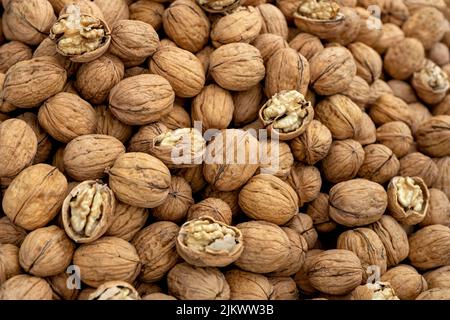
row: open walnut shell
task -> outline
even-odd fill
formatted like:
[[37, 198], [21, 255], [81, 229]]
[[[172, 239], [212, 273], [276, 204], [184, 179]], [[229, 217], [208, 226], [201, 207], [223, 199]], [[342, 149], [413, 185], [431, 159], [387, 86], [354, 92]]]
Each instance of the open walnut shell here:
[[377, 282], [375, 283], [368, 283], [364, 285], [361, 285], [354, 289], [352, 293], [352, 300], [401, 300], [397, 296], [394, 290], [388, 282]]
[[189, 221], [183, 224], [177, 238], [177, 251], [183, 259], [192, 265], [203, 267], [223, 267], [232, 263], [238, 259], [243, 250], [243, 235], [241, 231], [235, 227], [229, 226], [222, 222], [218, 221], [206, 216]]
[[100, 286], [93, 292], [89, 295], [88, 300], [140, 300], [139, 294], [135, 288], [127, 282], [123, 281], [110, 281], [106, 282]]
[[201, 8], [207, 12], [214, 13], [220, 13], [229, 12], [231, 11], [240, 5], [241, 1], [242, 0], [196, 0], [196, 2]]
[[388, 199], [388, 208], [391, 215], [402, 224], [409, 225], [414, 225], [423, 221], [428, 210], [429, 202], [429, 191], [424, 181], [419, 177], [406, 177], [398, 176], [391, 179], [387, 189]]
[[447, 92], [450, 87], [450, 83], [447, 75], [438, 65], [428, 59], [425, 65], [420, 71], [413, 73], [412, 84], [418, 96], [425, 102], [429, 104], [434, 104], [438, 103], [443, 100]]
[[112, 221], [114, 215], [116, 204], [114, 195], [107, 185], [91, 180], [80, 183], [74, 188], [65, 199], [62, 208], [62, 218], [65, 231], [69, 237], [78, 243], [87, 243], [96, 240], [106, 233]]
[[66, 9], [66, 14], [61, 15], [56, 23], [52, 27], [50, 31], [50, 37], [56, 44], [56, 49], [58, 53], [69, 58], [72, 62], [85, 63], [90, 62], [102, 56], [109, 48], [111, 41], [110, 29], [105, 21], [96, 17], [80, 12], [79, 6], [72, 6]]
[[290, 140], [302, 134], [306, 129], [308, 125], [314, 119], [314, 111], [311, 102], [307, 101], [303, 94], [295, 90], [288, 91], [284, 90], [276, 94], [263, 105], [259, 112], [260, 121], [269, 129], [272, 136], [277, 135], [280, 140]]
[[345, 16], [340, 11], [340, 7], [337, 2], [328, 0], [302, 0], [299, 5], [297, 10], [294, 14], [294, 20], [295, 24], [302, 32], [306, 32], [314, 35], [322, 39], [329, 39], [334, 38], [343, 31], [345, 24]]

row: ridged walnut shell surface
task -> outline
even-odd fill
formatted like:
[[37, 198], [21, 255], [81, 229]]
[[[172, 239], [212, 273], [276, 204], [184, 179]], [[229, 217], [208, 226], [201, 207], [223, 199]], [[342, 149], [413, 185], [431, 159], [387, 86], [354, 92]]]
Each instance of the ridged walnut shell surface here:
[[268, 300], [273, 291], [273, 287], [269, 280], [266, 276], [237, 269], [233, 269], [225, 273], [225, 277], [230, 287], [230, 300]]
[[432, 157], [441, 157], [450, 156], [450, 115], [439, 115], [431, 118], [420, 125], [416, 133], [416, 139], [419, 147], [423, 152]]
[[53, 291], [48, 283], [45, 279], [28, 275], [23, 274], [21, 275], [17, 275], [11, 278], [4, 283], [0, 288], [0, 300], [52, 300], [53, 295]]
[[116, 205], [116, 209], [111, 224], [107, 230], [106, 235], [111, 236], [118, 237], [123, 239], [127, 241], [131, 241], [134, 237], [145, 224], [148, 218], [149, 214], [148, 210], [144, 208], [140, 208], [124, 204], [125, 203], [117, 202]]

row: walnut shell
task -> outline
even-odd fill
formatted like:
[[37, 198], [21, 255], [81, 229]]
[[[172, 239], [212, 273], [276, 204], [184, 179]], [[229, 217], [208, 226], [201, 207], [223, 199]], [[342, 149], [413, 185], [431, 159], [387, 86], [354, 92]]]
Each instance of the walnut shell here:
[[294, 37], [289, 43], [290, 47], [296, 50], [309, 61], [315, 54], [323, 50], [324, 47], [319, 38], [315, 36], [308, 33], [300, 33]]
[[0, 244], [0, 286], [6, 281], [16, 275], [21, 274], [21, 268], [19, 262], [19, 248], [12, 244]]
[[45, 280], [41, 278], [23, 274], [17, 275], [7, 280], [0, 288], [0, 300], [52, 300], [53, 293], [51, 287]]
[[357, 69], [357, 75], [362, 78], [370, 84], [381, 76], [382, 68], [383, 63], [379, 54], [373, 49], [367, 45], [360, 42], [356, 42], [349, 45], [348, 47], [353, 56], [354, 57]]
[[415, 102], [415, 103], [408, 104], [410, 116], [412, 119], [410, 127], [414, 137], [417, 133], [417, 131], [422, 123], [432, 118], [432, 115], [428, 107], [423, 104], [419, 102]]
[[319, 193], [321, 188], [322, 182], [319, 170], [313, 166], [308, 166], [300, 163], [296, 163], [291, 169], [286, 181], [295, 191], [297, 193], [299, 200], [299, 207], [302, 207], [305, 203], [313, 201], [317, 197]]
[[20, 173], [25, 168], [31, 164], [36, 155], [38, 143], [37, 138], [31, 127], [24, 121], [19, 119], [18, 119], [9, 119], [0, 123], [0, 177], [13, 177]]
[[234, 105], [233, 122], [236, 127], [240, 127], [253, 121], [258, 118], [258, 113], [260, 109], [261, 103], [263, 96], [262, 91], [262, 87], [259, 83], [251, 88], [245, 91], [236, 92], [232, 94], [233, 102]]
[[430, 289], [439, 288], [443, 288], [450, 289], [450, 266], [444, 266], [439, 268], [438, 268], [431, 271], [427, 272], [423, 275], [426, 281], [427, 281], [428, 287]]
[[129, 19], [142, 21], [149, 24], [157, 31], [161, 28], [162, 24], [162, 18], [164, 11], [164, 5], [155, 1], [139, 0], [129, 5]]
[[341, 295], [349, 293], [358, 286], [362, 282], [363, 274], [363, 270], [359, 259], [352, 251], [337, 249], [325, 251], [314, 256], [310, 262], [307, 273], [312, 286], [316, 289], [326, 294]]
[[[414, 141], [410, 128], [404, 123], [400, 121], [392, 121], [384, 124], [377, 128], [376, 133], [376, 140], [380, 143], [391, 149], [397, 158], [400, 158], [407, 155]], [[400, 167], [401, 165], [401, 160], [400, 161]]]
[[105, 234], [111, 236], [121, 238], [127, 241], [131, 241], [138, 232], [142, 229], [146, 222], [149, 215], [149, 213], [147, 209], [128, 205], [117, 201], [116, 205], [116, 209], [114, 212], [114, 216], [110, 225]]
[[232, 212], [230, 206], [224, 201], [218, 198], [210, 197], [190, 206], [187, 215], [187, 220], [189, 221], [203, 217], [209, 217], [215, 220], [226, 224], [231, 226], [232, 220]]
[[119, 200], [127, 204], [147, 208], [153, 208], [162, 204], [168, 196], [170, 184], [170, 173], [167, 167], [158, 159], [149, 155], [142, 153], [125, 153], [118, 157], [108, 173], [109, 177], [109, 184], [114, 193]]
[[436, 224], [441, 224], [450, 227], [450, 202], [443, 191], [438, 189], [432, 188], [428, 190], [429, 192], [429, 206], [425, 217], [423, 221], [419, 225], [423, 227], [424, 226]]
[[450, 83], [448, 79], [446, 72], [433, 62], [429, 60], [426, 60], [425, 66], [420, 70], [414, 73], [411, 83], [415, 90], [418, 96], [425, 102], [429, 104], [436, 104], [442, 101], [445, 97], [447, 92], [450, 87]]
[[394, 290], [397, 296], [402, 300], [414, 300], [419, 294], [428, 289], [427, 283], [423, 276], [418, 273], [412, 266], [402, 264], [390, 269], [381, 277], [381, 281], [389, 282]]
[[360, 17], [359, 21], [360, 25], [359, 32], [356, 41], [361, 42], [368, 45], [372, 47], [378, 40], [382, 35], [383, 26], [381, 21], [378, 15], [374, 15], [372, 12], [367, 9], [360, 7], [353, 8]]
[[159, 75], [153, 74], [144, 74], [124, 79], [111, 89], [109, 96], [109, 101], [110, 109], [115, 116], [121, 121], [130, 125], [142, 125], [157, 121], [172, 111], [175, 95], [170, 83], [166, 79]]
[[404, 80], [410, 77], [415, 72], [421, 69], [424, 63], [425, 55], [424, 47], [420, 41], [414, 38], [407, 37], [389, 47], [384, 58], [384, 67], [388, 74], [395, 79]]
[[364, 147], [364, 151], [365, 155], [364, 160], [358, 172], [358, 176], [378, 183], [382, 184], [388, 181], [392, 178], [398, 173], [400, 166], [399, 161], [391, 149], [381, 144], [372, 144]]
[[125, 148], [121, 142], [115, 138], [111, 136], [94, 134], [96, 135], [84, 135], [74, 139], [66, 146], [63, 159], [65, 171], [68, 175], [78, 181], [93, 180], [102, 178], [105, 174], [105, 169], [112, 167], [117, 158], [125, 153]]
[[434, 159], [434, 161], [437, 166], [438, 170], [438, 174], [436, 179], [434, 183], [433, 182], [433, 187], [442, 190], [447, 196], [450, 200], [450, 157], [444, 157], [440, 158]]
[[22, 171], [12, 182], [4, 194], [2, 206], [5, 213], [13, 222], [27, 230], [33, 230], [44, 226], [56, 216], [66, 196], [68, 186], [67, 181], [63, 174], [56, 168], [45, 164], [36, 164]]
[[266, 174], [259, 174], [250, 179], [247, 183], [241, 190], [239, 196], [239, 205], [246, 215], [255, 220], [262, 220], [280, 225], [287, 223], [298, 211], [299, 204], [297, 195], [293, 188], [278, 178], [274, 176]]
[[317, 255], [323, 252], [323, 250], [315, 249], [311, 249], [306, 252], [305, 262], [303, 264], [301, 269], [295, 274], [294, 279], [301, 293], [307, 295], [312, 295], [318, 292], [310, 283], [308, 275], [308, 271], [311, 265], [312, 258]]
[[330, 198], [330, 217], [338, 223], [350, 227], [361, 226], [369, 224], [379, 220], [384, 213], [388, 203], [388, 198], [384, 189], [380, 184], [364, 179], [354, 179], [345, 182], [341, 182], [332, 187], [329, 194]]
[[318, 239], [318, 234], [314, 227], [312, 218], [306, 214], [299, 213], [293, 217], [285, 226], [294, 230], [295, 231], [306, 240], [309, 249], [314, 248], [316, 243]]
[[262, 3], [256, 7], [260, 14], [262, 18], [262, 23], [261, 34], [267, 33], [280, 35], [283, 39], [287, 40], [288, 36], [288, 25], [286, 19], [281, 10], [274, 5], [269, 3]]
[[288, 144], [283, 142], [276, 142], [272, 140], [268, 141], [261, 141], [260, 144], [260, 167], [257, 173], [271, 174], [281, 179], [287, 178], [289, 174], [294, 163], [294, 158]]
[[141, 266], [140, 259], [134, 246], [122, 239], [114, 237], [103, 237], [93, 242], [84, 244], [75, 250], [73, 261], [80, 269], [81, 280], [88, 285], [93, 287], [97, 287], [108, 281], [120, 280], [130, 282], [134, 281], [140, 272]]
[[274, 224], [263, 221], [251, 221], [238, 224], [236, 227], [241, 230], [245, 240], [244, 249], [238, 260], [234, 263], [240, 268], [246, 271], [258, 273], [267, 273], [275, 271], [284, 265], [289, 258], [290, 250], [289, 251], [290, 241], [286, 233], [281, 228]]
[[417, 102], [417, 97], [415, 93], [414, 89], [410, 84], [406, 82], [401, 80], [397, 80], [393, 79], [394, 80], [389, 80], [387, 83], [391, 88], [394, 95], [403, 100], [408, 104], [412, 103]]
[[104, 16], [105, 20], [109, 25], [113, 25], [115, 21], [126, 19], [130, 18], [129, 17], [128, 1], [124, 0], [92, 0], [100, 9]]
[[175, 223], [167, 221], [162, 221], [160, 222], [156, 222], [143, 229], [134, 237], [133, 242], [141, 261], [142, 265], [140, 276], [140, 280], [147, 282], [155, 282], [161, 280], [172, 267], [176, 264], [179, 257], [176, 248], [177, 235], [178, 235], [180, 229]]
[[442, 67], [447, 64], [450, 63], [450, 52], [448, 48], [445, 44], [441, 42], [437, 42], [432, 46], [428, 52], [428, 58], [432, 61], [438, 65]]
[[365, 80], [359, 76], [355, 76], [349, 86], [346, 90], [341, 93], [348, 97], [359, 106], [362, 108], [364, 108], [373, 101], [373, 92], [371, 92], [369, 84]]
[[151, 72], [164, 77], [169, 82], [177, 96], [182, 98], [193, 97], [199, 94], [205, 83], [205, 72], [199, 59], [192, 53], [186, 50], [176, 47], [169, 47], [160, 47], [150, 59], [149, 67]]
[[429, 290], [428, 290], [421, 293], [416, 299], [417, 300], [449, 300], [450, 298], [450, 289], [444, 288], [434, 288]]
[[228, 300], [230, 297], [230, 288], [223, 274], [216, 268], [209, 267], [205, 268], [191, 266], [186, 263], [180, 263], [170, 270], [167, 276], [167, 283], [170, 294], [181, 300]]
[[364, 161], [365, 153], [363, 148], [359, 142], [349, 139], [344, 140], [337, 140], [333, 141], [326, 157], [322, 161], [322, 169], [326, 179], [334, 183], [338, 183], [344, 181], [349, 180], [355, 177]]
[[220, 191], [214, 188], [210, 185], [208, 185], [203, 192], [202, 195], [203, 198], [210, 198], [208, 197], [218, 198], [222, 200], [228, 204], [229, 205], [232, 212], [233, 216], [236, 216], [239, 212], [240, 214], [240, 208], [238, 204], [239, 192], [241, 190], [237, 189], [232, 191]]
[[[72, 278], [70, 273], [62, 272], [61, 274], [45, 278], [53, 291], [53, 300], [76, 300], [80, 292], [80, 289], [77, 289], [73, 284], [74, 279]], [[72, 286], [67, 286], [69, 282]]]
[[134, 287], [127, 282], [123, 281], [110, 281], [102, 284], [93, 292], [89, 295], [88, 300], [140, 300], [139, 294]]
[[306, 214], [312, 218], [315, 227], [317, 231], [325, 233], [333, 231], [337, 225], [334, 221], [331, 220], [329, 213], [329, 209], [330, 207], [329, 202], [329, 198], [328, 194], [324, 193], [319, 193], [316, 199], [315, 199], [307, 206]]
[[273, 291], [268, 300], [299, 300], [299, 292], [296, 285], [295, 281], [290, 277], [270, 277], [269, 280], [273, 287]]
[[190, 185], [193, 193], [196, 193], [203, 189], [207, 184], [203, 176], [203, 166], [201, 165], [197, 165], [197, 166], [185, 168], [180, 169], [177, 174], [178, 175], [184, 178]]
[[450, 116], [444, 115], [438, 115], [440, 116], [435, 116], [424, 122], [420, 125], [416, 133], [416, 140], [420, 149], [425, 153], [433, 157], [441, 157], [450, 156]]
[[9, 68], [18, 62], [31, 59], [32, 57], [32, 51], [30, 47], [23, 43], [18, 41], [12, 41], [0, 46], [0, 73], [6, 73]]
[[20, 227], [15, 224], [6, 216], [0, 218], [0, 244], [12, 244], [18, 247], [21, 245], [27, 233], [24, 229]]
[[142, 297], [142, 300], [157, 300], [161, 301], [162, 300], [177, 300], [176, 298], [170, 295], [167, 295], [163, 293], [153, 293]]
[[168, 129], [172, 130], [184, 128], [188, 128], [192, 127], [191, 120], [189, 113], [180, 105], [178, 105], [175, 101], [172, 111], [168, 114], [164, 116], [160, 119], [160, 122], [165, 125]]
[[371, 106], [369, 114], [373, 121], [377, 125], [382, 125], [389, 122], [397, 121], [401, 121], [405, 123], [411, 127], [412, 121], [412, 116], [410, 112], [407, 104], [402, 100], [398, 98], [391, 94], [383, 94], [377, 99], [375, 103]]
[[230, 300], [268, 300], [273, 292], [273, 286], [270, 282], [268, 278], [263, 275], [258, 274], [237, 269], [233, 269], [225, 272], [225, 277], [230, 287]]
[[75, 246], [72, 241], [68, 238], [64, 231], [56, 226], [51, 226], [37, 229], [29, 233], [25, 238], [20, 248], [19, 257], [20, 265], [26, 272], [39, 277], [44, 277], [56, 275], [66, 270], [72, 260], [75, 248]]
[[[96, 132], [97, 120], [95, 109], [87, 102], [75, 94], [62, 92], [52, 97], [46, 101], [39, 110], [38, 116], [39, 124], [55, 139], [61, 142], [66, 143], [77, 137], [84, 135], [92, 134]], [[68, 117], [72, 120], [67, 122]]]
[[136, 134], [132, 137], [128, 145], [128, 152], [138, 152], [149, 153], [151, 148], [153, 147], [155, 138], [169, 131], [167, 127], [161, 122], [153, 122], [153, 123], [140, 127]]
[[244, 91], [249, 89], [261, 81], [265, 75], [265, 70], [262, 57], [258, 49], [246, 43], [231, 43], [220, 47], [213, 52], [210, 57], [210, 62], [209, 71], [214, 80], [222, 87], [229, 90], [240, 91]]
[[289, 48], [289, 46], [285, 39], [281, 36], [276, 34], [268, 33], [262, 33], [264, 34], [259, 34], [251, 44], [259, 50], [263, 59], [265, 65], [271, 57], [280, 49]]
[[377, 40], [372, 46], [379, 54], [384, 54], [389, 48], [405, 38], [404, 32], [402, 31], [400, 27], [392, 23], [384, 23], [382, 28], [380, 37]]
[[168, 221], [179, 222], [183, 220], [186, 216], [187, 212], [190, 207], [194, 202], [192, 195], [192, 190], [188, 182], [184, 178], [176, 176], [171, 177], [171, 182], [168, 195], [164, 203], [157, 207], [152, 210], [152, 215], [156, 220], [161, 221]]
[[97, 129], [96, 131], [98, 134], [111, 136], [117, 139], [123, 143], [129, 140], [132, 134], [132, 127], [123, 123], [116, 118], [112, 113], [108, 107], [102, 105], [95, 108], [97, 115]]
[[394, 94], [393, 91], [389, 85], [384, 81], [380, 79], [374, 81], [370, 87], [372, 92], [372, 97], [371, 101], [372, 103], [385, 94]]

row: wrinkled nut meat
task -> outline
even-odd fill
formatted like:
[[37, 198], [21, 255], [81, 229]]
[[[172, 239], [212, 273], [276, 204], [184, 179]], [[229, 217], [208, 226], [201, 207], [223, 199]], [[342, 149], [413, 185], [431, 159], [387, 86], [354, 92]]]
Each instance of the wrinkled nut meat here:
[[369, 283], [365, 285], [358, 286], [352, 293], [352, 299], [355, 300], [401, 300], [396, 295], [395, 291], [388, 282], [376, 282], [374, 283]]
[[99, 287], [93, 292], [89, 295], [88, 300], [140, 300], [139, 294], [133, 286], [126, 282], [122, 281], [110, 281], [112, 282], [107, 282], [103, 284]]
[[177, 240], [177, 251], [184, 260], [193, 265], [203, 267], [223, 267], [230, 264], [238, 259], [243, 250], [243, 237], [242, 233], [239, 229], [232, 227], [208, 217], [203, 217], [186, 222], [181, 228]]
[[91, 242], [101, 237], [107, 230], [111, 224], [116, 207], [114, 194], [107, 185], [94, 181], [85, 181], [74, 188], [69, 194], [64, 201], [62, 209], [62, 217], [64, 228], [69, 236], [76, 242], [81, 243]]
[[200, 7], [201, 6], [205, 11], [213, 13], [220, 13], [230, 11], [239, 6], [241, 2], [240, 0], [196, 0], [196, 1]]
[[265, 126], [269, 129], [272, 134], [278, 135], [281, 140], [290, 140], [302, 134], [314, 117], [314, 112], [310, 101], [307, 101], [303, 95], [299, 92], [294, 90], [289, 91], [282, 91], [274, 95], [260, 110], [260, 119]]

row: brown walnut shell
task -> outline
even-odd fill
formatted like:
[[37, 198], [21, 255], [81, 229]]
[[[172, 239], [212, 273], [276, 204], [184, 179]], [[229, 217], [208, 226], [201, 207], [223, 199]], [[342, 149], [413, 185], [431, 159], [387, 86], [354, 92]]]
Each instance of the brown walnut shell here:
[[232, 95], [234, 105], [233, 122], [236, 127], [240, 127], [253, 121], [258, 118], [258, 113], [260, 109], [262, 98], [263, 98], [262, 87], [260, 84], [258, 84], [248, 90], [234, 93]]
[[392, 178], [398, 173], [400, 166], [399, 161], [391, 149], [382, 144], [371, 144], [364, 147], [364, 151], [365, 155], [364, 160], [358, 172], [358, 176], [378, 183], [382, 184], [388, 181]]
[[415, 72], [421, 69], [425, 61], [425, 51], [421, 42], [417, 39], [408, 37], [394, 44], [388, 49], [384, 58], [384, 67], [389, 75], [398, 80], [404, 80], [410, 77]]
[[308, 33], [300, 33], [294, 37], [289, 43], [290, 47], [296, 50], [302, 55], [309, 61], [315, 54], [323, 50], [324, 47], [319, 38], [315, 36]]
[[89, 295], [88, 300], [140, 300], [139, 294], [133, 286], [127, 282], [123, 281], [110, 281], [102, 284], [93, 292]]
[[11, 278], [16, 275], [21, 274], [21, 268], [19, 262], [19, 247], [12, 244], [0, 244], [0, 286], [7, 280]]
[[287, 40], [288, 36], [288, 25], [285, 17], [279, 8], [277, 8], [274, 4], [266, 3], [262, 3], [256, 7], [260, 14], [262, 18], [262, 23], [261, 34], [269, 33], [279, 35], [284, 38], [283, 39]]
[[263, 275], [258, 274], [240, 270], [238, 269], [234, 269], [226, 272], [225, 277], [230, 287], [230, 300], [269, 300], [269, 298], [273, 292], [273, 287], [268, 278]]
[[356, 42], [349, 45], [349, 49], [353, 56], [357, 67], [357, 75], [361, 77], [370, 84], [381, 76], [382, 70], [382, 61], [380, 55], [373, 49], [367, 45], [360, 42]]
[[230, 206], [226, 202], [221, 199], [217, 198], [209, 197], [195, 204], [191, 205], [188, 211], [187, 216], [187, 221], [198, 219], [202, 217], [209, 217], [215, 220], [226, 224], [231, 226], [232, 220], [232, 212]]
[[428, 225], [439, 224], [444, 225], [450, 227], [450, 202], [444, 192], [438, 189], [432, 188], [428, 190], [429, 192], [429, 206], [425, 218], [419, 225], [423, 227]]
[[22, 274], [21, 275], [17, 275], [7, 280], [0, 288], [0, 300], [52, 300], [53, 293], [50, 286], [45, 279], [28, 275]]
[[295, 282], [291, 277], [270, 277], [269, 280], [273, 287], [273, 291], [268, 300], [299, 300], [299, 291]]
[[[392, 121], [384, 124], [377, 128], [376, 133], [376, 140], [380, 143], [391, 149], [397, 158], [400, 158], [407, 155], [414, 141], [411, 130], [406, 123], [399, 121]], [[401, 159], [400, 164], [401, 166]]]
[[139, 0], [129, 5], [129, 15], [130, 13], [129, 19], [133, 20], [137, 20], [145, 22], [151, 25], [157, 32], [161, 28], [162, 24], [162, 18], [164, 11], [164, 5], [155, 1]]
[[107, 106], [102, 105], [95, 108], [97, 115], [97, 134], [106, 135], [114, 137], [123, 143], [127, 142], [131, 136], [133, 132], [133, 128], [130, 126], [125, 124], [120, 121], [113, 115], [111, 111]]
[[319, 171], [316, 167], [312, 166], [308, 166], [301, 163], [296, 163], [291, 169], [289, 174], [287, 177], [286, 182], [294, 189], [298, 196], [299, 200], [299, 207], [302, 207], [306, 203], [313, 201], [318, 195], [320, 191], [322, 185], [322, 181], [321, 176]]
[[438, 168], [438, 174], [433, 186], [435, 188], [441, 189], [446, 195], [450, 200], [450, 157], [448, 156], [446, 157], [445, 157], [434, 159], [434, 161]]
[[428, 272], [427, 272], [423, 275], [426, 281], [427, 281], [428, 287], [429, 289], [438, 288], [443, 288], [450, 289], [450, 266], [444, 266]]
[[429, 290], [428, 290], [421, 293], [416, 299], [417, 300], [449, 300], [450, 298], [450, 289], [446, 288], [434, 288]]
[[314, 227], [312, 218], [308, 215], [303, 213], [299, 213], [284, 226], [294, 230], [295, 231], [306, 240], [309, 249], [314, 248], [318, 239], [318, 233]]
[[382, 125], [389, 122], [397, 121], [401, 121], [405, 123], [411, 127], [413, 119], [408, 106], [402, 99], [398, 98], [391, 94], [384, 94], [379, 97], [371, 107], [369, 114], [373, 121], [377, 125]]
[[110, 225], [108, 229], [105, 234], [109, 236], [118, 237], [123, 239], [127, 241], [131, 241], [134, 237], [144, 226], [149, 216], [149, 211], [146, 209], [128, 205], [117, 201], [116, 205], [116, 209], [114, 212], [114, 216]]
[[3, 216], [0, 220], [0, 244], [12, 244], [18, 247], [21, 245], [27, 233], [24, 229], [18, 226], [11, 221], [7, 216]]
[[328, 194], [324, 193], [319, 193], [316, 199], [311, 202], [307, 207], [306, 214], [312, 218], [314, 225], [318, 232], [326, 233], [332, 231], [336, 228], [337, 224], [331, 220], [329, 213], [329, 198]]
[[418, 273], [412, 266], [402, 264], [390, 269], [386, 273], [381, 276], [381, 281], [390, 283], [396, 294], [401, 300], [413, 300], [422, 292], [428, 289], [427, 283], [423, 276]]
[[18, 62], [31, 59], [32, 57], [32, 51], [30, 47], [23, 43], [18, 41], [12, 41], [0, 46], [0, 73], [6, 73], [9, 68]]
[[416, 140], [418, 144], [420, 150], [432, 157], [441, 157], [450, 156], [450, 116], [446, 115], [438, 115], [440, 116], [435, 116], [424, 122], [420, 125], [416, 133]]

